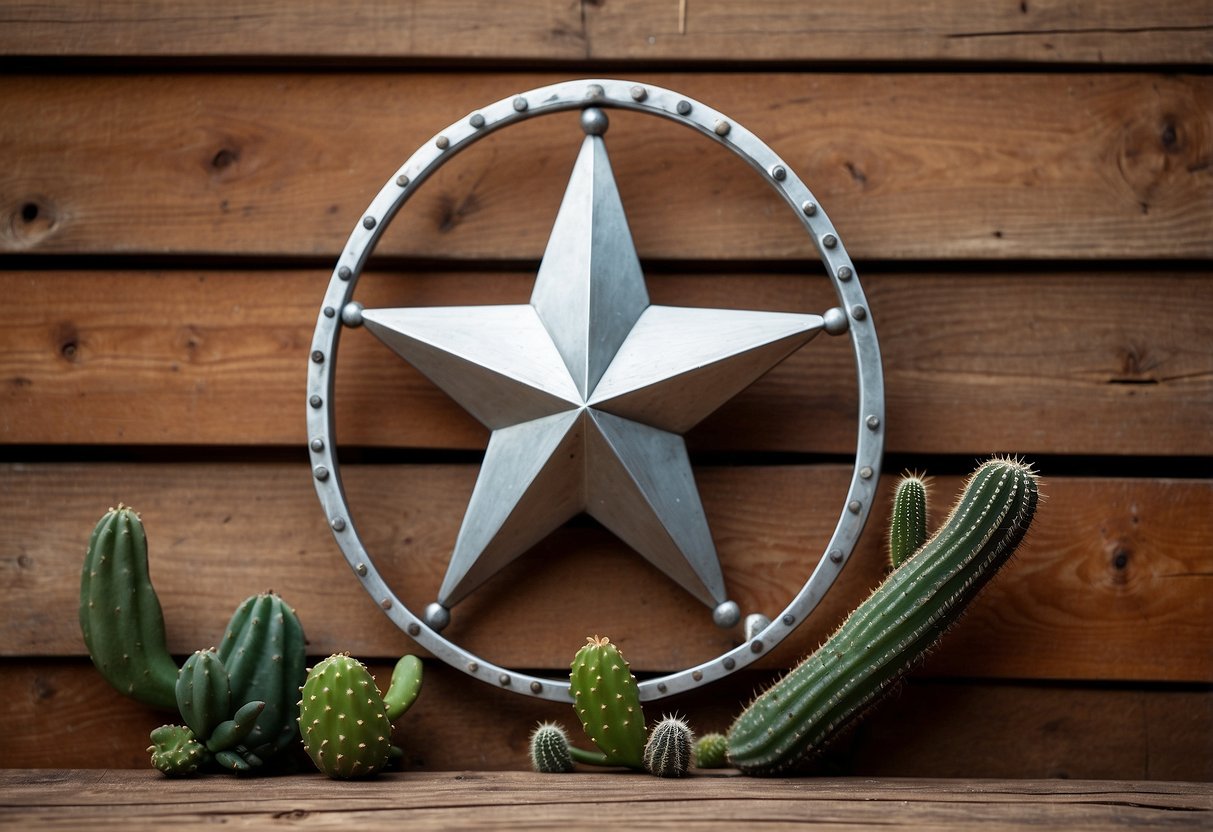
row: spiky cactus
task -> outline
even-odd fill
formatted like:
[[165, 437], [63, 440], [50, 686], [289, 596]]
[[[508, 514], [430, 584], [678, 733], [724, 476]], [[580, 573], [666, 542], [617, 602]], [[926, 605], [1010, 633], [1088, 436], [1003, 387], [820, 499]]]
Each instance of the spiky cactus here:
[[152, 730], [150, 737], [152, 744], [147, 750], [151, 755], [151, 764], [169, 777], [194, 775], [210, 757], [202, 743], [198, 742], [193, 731], [189, 727], [178, 725], [164, 725]]
[[573, 771], [574, 765], [568, 737], [563, 727], [553, 722], [545, 722], [538, 725], [531, 734], [529, 746], [532, 768], [539, 773], [567, 773]]
[[695, 750], [695, 765], [700, 768], [708, 769], [725, 767], [727, 763], [727, 740], [723, 734], [713, 732], [705, 734], [696, 741]]
[[605, 755], [604, 764], [625, 766], [636, 769], [643, 769], [643, 755], [646, 739], [645, 722], [636, 681], [618, 648], [607, 639], [594, 636], [575, 655], [570, 671], [571, 690], [574, 697], [574, 708], [588, 737]]
[[217, 726], [231, 716], [232, 699], [228, 673], [213, 650], [198, 651], [188, 658], [180, 670], [175, 687], [175, 694], [179, 712], [183, 720], [196, 737], [208, 738]]
[[681, 777], [687, 774], [691, 763], [693, 750], [695, 743], [693, 733], [685, 720], [672, 716], [666, 716], [655, 725], [643, 750], [643, 759], [645, 770], [656, 776], [667, 778]]
[[174, 711], [176, 705], [175, 686], [178, 668], [167, 649], [162, 609], [149, 575], [146, 537], [140, 517], [131, 509], [120, 504], [118, 508], [109, 510], [97, 524], [90, 538], [81, 574], [79, 621], [87, 649], [95, 665], [109, 684], [121, 693], [153, 707]]
[[[389, 710], [370, 673], [362, 663], [346, 654], [335, 654], [319, 663], [308, 672], [299, 703], [299, 723], [305, 749], [319, 770], [332, 778], [345, 779], [372, 776], [385, 767], [393, 755], [400, 752], [391, 745], [392, 726]], [[390, 713], [402, 714], [415, 700], [421, 684], [421, 662], [407, 655], [397, 663], [387, 698], [393, 702]]]
[[729, 757], [745, 774], [774, 774], [788, 770], [816, 755], [830, 739], [875, 703], [935, 643], [1016, 549], [1034, 516], [1038, 498], [1037, 476], [1029, 467], [1014, 460], [994, 459], [980, 466], [970, 478], [946, 522], [920, 550], [881, 584], [819, 649], [760, 696], [735, 721], [728, 734]]
[[906, 473], [898, 482], [895, 488], [889, 535], [889, 552], [890, 566], [895, 570], [925, 543], [927, 536], [928, 489], [926, 481], [919, 475]]
[[294, 610], [272, 591], [251, 596], [243, 601], [232, 615], [216, 653], [228, 672], [233, 702], [263, 701], [265, 706], [245, 742], [247, 749], [245, 760], [256, 767], [278, 754], [298, 738], [298, 692], [306, 677], [306, 650], [304, 633]]

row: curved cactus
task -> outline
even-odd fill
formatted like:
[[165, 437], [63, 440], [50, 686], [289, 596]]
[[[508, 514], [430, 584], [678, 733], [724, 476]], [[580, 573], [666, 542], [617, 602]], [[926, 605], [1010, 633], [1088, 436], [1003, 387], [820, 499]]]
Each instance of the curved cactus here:
[[727, 742], [725, 736], [719, 733], [708, 733], [698, 739], [695, 746], [695, 765], [700, 768], [708, 769], [725, 767], [727, 763]]
[[90, 538], [81, 574], [79, 621], [86, 646], [95, 665], [109, 684], [121, 693], [148, 705], [169, 710], [176, 708], [175, 685], [179, 669], [167, 650], [162, 609], [149, 576], [146, 537], [140, 518], [133, 510], [120, 504], [117, 509], [110, 509], [97, 524]]
[[391, 726], [383, 700], [372, 676], [363, 664], [347, 654], [336, 654], [320, 662], [309, 672], [301, 691], [299, 723], [305, 749], [319, 770], [331, 777], [341, 779], [371, 776], [386, 766], [391, 754]]
[[994, 459], [980, 466], [970, 479], [946, 522], [913, 558], [891, 574], [817, 651], [760, 696], [736, 720], [728, 733], [729, 758], [746, 774], [774, 774], [791, 768], [818, 754], [825, 744], [887, 692], [939, 638], [1010, 556], [1023, 537], [1033, 517], [1038, 499], [1038, 479], [1032, 469], [1014, 460]]
[[575, 710], [588, 737], [605, 755], [604, 764], [626, 766], [637, 769], [644, 768], [643, 755], [646, 738], [644, 717], [635, 680], [617, 647], [606, 638], [594, 636], [576, 654], [571, 665], [570, 678]]
[[889, 536], [889, 556], [891, 568], [896, 569], [922, 546], [927, 538], [927, 519], [928, 491], [926, 481], [918, 475], [906, 473], [898, 482], [895, 489]]
[[395, 664], [388, 691], [384, 694], [383, 699], [389, 721], [393, 723], [403, 715], [412, 705], [419, 694], [423, 676], [423, 664], [417, 656], [405, 655]]
[[668, 715], [655, 725], [643, 750], [643, 760], [645, 769], [653, 775], [665, 778], [674, 778], [684, 776], [689, 770], [695, 741], [691, 730], [684, 720]]
[[226, 668], [230, 680], [232, 699], [236, 702], [264, 701], [265, 706], [245, 741], [248, 752], [246, 759], [256, 765], [282, 751], [298, 737], [298, 692], [306, 677], [306, 650], [304, 634], [296, 614], [279, 596], [270, 592], [251, 596], [241, 603], [231, 618], [216, 654]]
[[531, 735], [529, 744], [532, 767], [537, 773], [567, 773], [573, 771], [574, 767], [568, 736], [561, 725], [550, 722], [539, 723]]
[[212, 650], [198, 651], [188, 658], [180, 670], [175, 687], [175, 692], [178, 709], [183, 720], [196, 737], [210, 737], [214, 729], [231, 715], [232, 700], [228, 674], [221, 661]]
[[152, 731], [150, 737], [153, 744], [146, 749], [151, 755], [151, 762], [153, 766], [168, 776], [187, 776], [195, 773], [210, 757], [203, 745], [198, 741], [190, 728], [178, 725], [164, 725]]

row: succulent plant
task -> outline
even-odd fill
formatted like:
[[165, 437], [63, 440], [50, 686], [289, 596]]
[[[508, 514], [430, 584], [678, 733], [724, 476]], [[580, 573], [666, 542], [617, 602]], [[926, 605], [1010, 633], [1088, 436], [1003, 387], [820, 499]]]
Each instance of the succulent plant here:
[[[335, 654], [320, 662], [309, 671], [302, 687], [298, 718], [305, 749], [319, 770], [332, 778], [345, 779], [372, 776], [384, 768], [397, 750], [391, 744], [392, 725], [388, 707], [367, 667], [347, 654]], [[387, 698], [393, 702], [391, 713], [402, 714], [414, 702], [420, 688], [421, 664], [415, 657], [405, 656], [397, 663]]]
[[563, 727], [553, 722], [543, 722], [538, 725], [531, 734], [529, 743], [532, 768], [539, 773], [567, 773], [573, 771], [574, 767], [568, 736]]
[[928, 490], [926, 481], [919, 475], [907, 473], [900, 478], [895, 488], [889, 535], [889, 552], [890, 566], [895, 570], [923, 545], [927, 538], [927, 522]]
[[575, 710], [588, 737], [606, 755], [603, 764], [625, 766], [636, 769], [644, 768], [643, 755], [646, 741], [645, 720], [635, 679], [618, 648], [607, 639], [594, 636], [577, 652], [571, 665], [570, 678]]
[[215, 654], [227, 669], [233, 702], [263, 701], [265, 706], [245, 742], [247, 749], [245, 760], [257, 767], [283, 750], [298, 739], [298, 692], [306, 677], [306, 643], [301, 625], [294, 611], [273, 591], [251, 596], [243, 601], [232, 615]]
[[729, 759], [746, 774], [774, 774], [791, 769], [811, 758], [895, 685], [961, 614], [984, 585], [1010, 557], [1029, 527], [1039, 498], [1036, 472], [1016, 460], [993, 459], [980, 466], [967, 482], [963, 492], [945, 523], [914, 556], [893, 572], [817, 651], [753, 701], [731, 726], [727, 739]]
[[90, 538], [81, 574], [79, 621], [86, 646], [94, 664], [109, 684], [121, 693], [153, 707], [174, 711], [176, 704], [175, 686], [178, 673], [177, 665], [167, 650], [162, 608], [149, 576], [146, 535], [139, 516], [131, 509], [120, 504], [116, 509], [110, 509], [97, 524]]
[[232, 699], [228, 674], [222, 662], [212, 650], [198, 651], [188, 658], [180, 670], [175, 687], [175, 692], [178, 709], [183, 720], [196, 737], [209, 737], [214, 729], [231, 716]]
[[695, 742], [692, 731], [686, 722], [678, 717], [666, 716], [655, 725], [651, 732], [643, 751], [644, 768], [653, 775], [665, 778], [674, 778], [686, 775], [690, 767]]
[[152, 730], [150, 737], [153, 744], [146, 749], [151, 755], [151, 762], [153, 766], [168, 776], [187, 776], [196, 773], [201, 766], [211, 758], [202, 743], [198, 742], [192, 730], [186, 726], [176, 725], [164, 725]]
[[727, 763], [727, 740], [723, 734], [714, 732], [705, 734], [696, 741], [695, 748], [695, 765], [700, 768], [708, 769], [725, 767]]
[[250, 771], [253, 767], [240, 743], [248, 736], [265, 705], [262, 701], [254, 701], [241, 706], [230, 718], [214, 724], [208, 735], [199, 735], [188, 725], [165, 725], [153, 730], [150, 736], [152, 743], [147, 750], [151, 753], [152, 765], [167, 775], [180, 776], [192, 774], [213, 762], [224, 768], [239, 772]]

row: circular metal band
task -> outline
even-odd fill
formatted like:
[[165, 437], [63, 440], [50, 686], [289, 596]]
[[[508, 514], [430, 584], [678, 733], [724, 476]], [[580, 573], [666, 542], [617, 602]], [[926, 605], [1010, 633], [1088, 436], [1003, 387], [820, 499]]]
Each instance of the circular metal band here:
[[568, 681], [537, 677], [495, 665], [459, 647], [426, 624], [423, 618], [407, 608], [383, 580], [352, 522], [341, 480], [335, 445], [333, 399], [336, 359], [342, 325], [357, 325], [359, 306], [349, 307], [361, 270], [394, 215], [414, 192], [448, 158], [498, 129], [547, 114], [590, 107], [621, 108], [663, 117], [693, 129], [730, 149], [754, 168], [797, 214], [817, 249], [846, 316], [857, 368], [859, 399], [857, 446], [850, 484], [834, 531], [815, 569], [787, 607], [732, 650], [693, 667], [639, 683], [640, 698], [646, 702], [700, 687], [749, 665], [789, 635], [816, 607], [848, 560], [870, 512], [879, 477], [884, 441], [884, 389], [878, 341], [858, 276], [839, 235], [809, 189], [772, 149], [741, 125], [696, 100], [659, 87], [620, 80], [588, 79], [560, 83], [504, 98], [457, 120], [416, 151], [389, 179], [356, 224], [333, 271], [315, 329], [308, 362], [307, 425], [313, 482], [337, 543], [359, 580], [389, 618], [431, 654], [481, 681], [516, 692], [560, 702], [571, 701]]

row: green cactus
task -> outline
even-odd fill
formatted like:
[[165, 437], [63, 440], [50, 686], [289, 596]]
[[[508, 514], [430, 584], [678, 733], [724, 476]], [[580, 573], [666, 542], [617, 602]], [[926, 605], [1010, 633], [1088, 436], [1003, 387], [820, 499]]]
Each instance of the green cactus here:
[[153, 707], [174, 711], [176, 704], [175, 685], [179, 669], [167, 649], [162, 608], [149, 577], [146, 536], [139, 516], [131, 509], [120, 504], [117, 509], [110, 509], [97, 524], [90, 538], [81, 574], [79, 621], [87, 649], [95, 665], [109, 684], [121, 693]]
[[719, 733], [708, 733], [698, 739], [695, 746], [695, 765], [701, 769], [724, 768], [727, 764], [727, 741], [724, 735]]
[[665, 778], [681, 777], [687, 774], [692, 758], [692, 754], [695, 743], [692, 731], [684, 720], [668, 715], [655, 725], [643, 750], [643, 760], [645, 769], [653, 775]]
[[895, 570], [923, 545], [927, 538], [927, 520], [928, 490], [926, 481], [918, 475], [906, 473], [898, 482], [895, 489], [889, 536], [889, 552], [890, 566]]
[[605, 755], [604, 764], [625, 766], [636, 769], [644, 768], [643, 755], [646, 739], [645, 722], [636, 682], [617, 647], [604, 638], [594, 636], [578, 651], [571, 665], [570, 678], [575, 710], [588, 737]]
[[745, 773], [766, 775], [786, 771], [817, 755], [825, 744], [888, 692], [957, 619], [977, 593], [1008, 559], [1021, 541], [1033, 517], [1038, 499], [1037, 475], [1027, 466], [1014, 460], [994, 459], [977, 468], [945, 523], [914, 557], [892, 573], [818, 650], [760, 696], [736, 719], [728, 734], [729, 758]]
[[231, 716], [232, 699], [228, 674], [221, 661], [212, 650], [198, 651], [188, 658], [180, 670], [175, 687], [177, 706], [182, 719], [196, 737], [210, 737], [215, 728]]
[[386, 766], [392, 753], [391, 736], [392, 728], [383, 699], [370, 673], [362, 663], [346, 654], [336, 654], [320, 662], [309, 672], [301, 691], [299, 723], [305, 749], [319, 770], [332, 778], [343, 779], [372, 776]]
[[277, 595], [269, 592], [251, 596], [241, 603], [231, 618], [216, 653], [228, 671], [233, 702], [263, 701], [265, 706], [245, 741], [247, 761], [256, 766], [278, 754], [298, 738], [298, 692], [306, 677], [306, 649], [304, 633], [295, 612]]
[[203, 745], [197, 741], [193, 731], [186, 726], [174, 725], [164, 725], [152, 731], [150, 737], [153, 744], [146, 749], [151, 755], [151, 764], [167, 776], [186, 776], [194, 774], [210, 757]]
[[556, 723], [545, 722], [539, 724], [531, 734], [529, 746], [532, 768], [539, 773], [567, 773], [573, 771], [574, 765], [568, 737], [563, 727]]
[[414, 655], [404, 655], [395, 665], [388, 690], [383, 697], [384, 703], [389, 721], [394, 723], [411, 707], [419, 694], [422, 683], [423, 667], [421, 660]]

